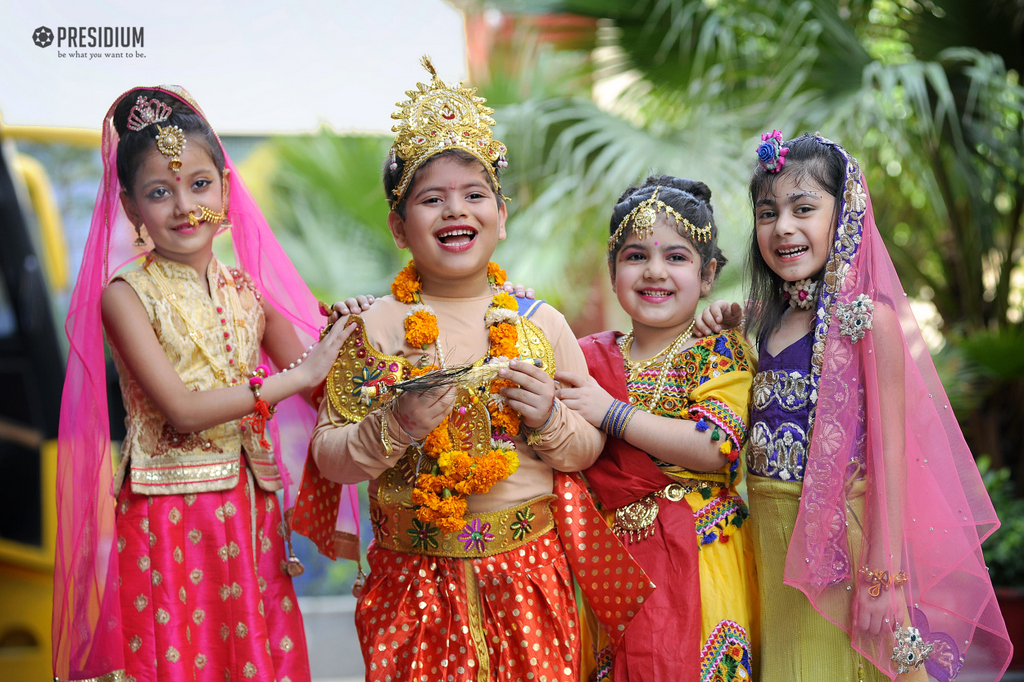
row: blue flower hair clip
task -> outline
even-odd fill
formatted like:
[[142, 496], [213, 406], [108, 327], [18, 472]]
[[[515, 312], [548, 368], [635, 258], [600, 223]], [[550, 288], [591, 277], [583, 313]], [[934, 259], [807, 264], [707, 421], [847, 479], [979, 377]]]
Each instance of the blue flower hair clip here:
[[783, 138], [781, 131], [777, 130], [773, 130], [771, 134], [761, 134], [762, 141], [757, 149], [757, 153], [760, 166], [767, 172], [776, 173], [780, 172], [785, 162], [785, 156], [788, 152], [790, 148], [782, 146]]

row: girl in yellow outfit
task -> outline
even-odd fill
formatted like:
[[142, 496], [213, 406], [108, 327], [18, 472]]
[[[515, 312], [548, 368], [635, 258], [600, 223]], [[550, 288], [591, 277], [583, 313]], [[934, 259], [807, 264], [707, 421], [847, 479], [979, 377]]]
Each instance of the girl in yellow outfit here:
[[705, 184], [661, 175], [625, 192], [613, 212], [608, 252], [613, 287], [624, 310], [632, 317], [633, 330], [627, 335], [609, 331], [580, 340], [593, 379], [587, 381], [567, 373], [556, 373], [562, 401], [610, 435], [603, 454], [585, 475], [614, 528], [658, 588], [647, 599], [616, 648], [600, 637], [590, 640], [596, 660], [588, 674], [595, 680], [696, 680], [752, 680], [758, 634], [756, 579], [750, 542], [744, 524], [749, 512], [734, 488], [740, 477], [738, 454], [746, 438], [753, 359], [740, 334], [728, 332], [694, 341], [692, 337], [697, 302], [709, 292], [725, 259], [718, 247], [709, 190]]

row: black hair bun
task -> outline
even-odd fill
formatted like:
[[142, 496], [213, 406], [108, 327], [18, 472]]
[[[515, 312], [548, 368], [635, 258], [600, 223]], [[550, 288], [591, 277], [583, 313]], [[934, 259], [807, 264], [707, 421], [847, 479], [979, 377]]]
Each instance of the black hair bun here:
[[689, 194], [698, 200], [710, 205], [712, 195], [712, 191], [705, 183], [698, 181], [666, 175], [652, 176], [647, 177], [643, 185], [643, 188], [658, 186], [665, 187], [669, 187]]

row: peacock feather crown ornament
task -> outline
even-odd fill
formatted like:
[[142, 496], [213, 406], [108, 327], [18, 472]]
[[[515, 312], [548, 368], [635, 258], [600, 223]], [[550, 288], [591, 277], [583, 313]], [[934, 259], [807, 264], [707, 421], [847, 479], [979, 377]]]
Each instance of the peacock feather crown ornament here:
[[480, 161], [487, 171], [496, 191], [501, 191], [495, 164], [502, 169], [507, 168], [506, 146], [492, 137], [493, 109], [485, 105], [486, 99], [475, 95], [476, 88], [464, 88], [461, 83], [451, 86], [440, 80], [429, 57], [424, 56], [420, 62], [432, 77], [431, 84], [417, 83], [417, 89], [406, 91], [409, 100], [395, 104], [400, 108], [391, 117], [399, 122], [391, 128], [397, 135], [389, 153], [391, 171], [397, 170], [396, 156], [405, 162], [400, 180], [393, 191], [392, 208], [399, 203], [407, 190], [415, 171], [427, 160], [438, 153], [451, 149], [458, 149], [468, 152]]

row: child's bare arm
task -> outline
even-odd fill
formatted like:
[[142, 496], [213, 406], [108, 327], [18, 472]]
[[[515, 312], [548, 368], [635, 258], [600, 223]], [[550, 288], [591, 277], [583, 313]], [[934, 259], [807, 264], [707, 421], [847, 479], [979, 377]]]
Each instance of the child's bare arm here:
[[[175, 429], [183, 433], [195, 432], [245, 416], [253, 411], [254, 397], [247, 380], [237, 386], [197, 392], [189, 389], [181, 379], [168, 359], [155, 334], [144, 306], [131, 286], [122, 280], [117, 280], [108, 286], [101, 299], [102, 318], [108, 339], [117, 350], [127, 368], [147, 396]], [[272, 404], [299, 392], [310, 390], [323, 379], [339, 349], [355, 327], [339, 327], [332, 330], [296, 370], [271, 376], [265, 380], [261, 390], [261, 398]], [[297, 356], [301, 356], [303, 350], [296, 336]], [[283, 353], [296, 350], [287, 344]]]
[[743, 308], [739, 303], [722, 300], [715, 300], [698, 316], [694, 329], [694, 336], [703, 337], [719, 333], [724, 330], [738, 328], [743, 323]]
[[[883, 484], [877, 487], [885, 491], [886, 509], [865, 507], [864, 532], [864, 558], [867, 568], [874, 571], [889, 571], [893, 576], [901, 569], [902, 557], [903, 495], [906, 485], [905, 455], [905, 433], [904, 352], [905, 348], [896, 314], [890, 306], [877, 302], [873, 316], [872, 339], [878, 377], [899, 380], [886, 382], [885, 390], [878, 391], [879, 404], [877, 410], [881, 435], [883, 463], [867, 463], [869, 477], [879, 471], [884, 478]], [[883, 591], [877, 599], [868, 593], [868, 584], [859, 576], [856, 580], [856, 597], [854, 623], [860, 629], [876, 635], [886, 626], [885, 619], [901, 618], [906, 605], [896, 604], [897, 613], [893, 613], [895, 597], [890, 598], [890, 591]], [[867, 496], [868, 505], [879, 500]], [[903, 594], [898, 589], [893, 595]]]

